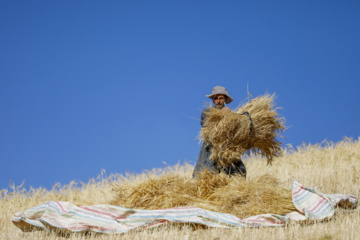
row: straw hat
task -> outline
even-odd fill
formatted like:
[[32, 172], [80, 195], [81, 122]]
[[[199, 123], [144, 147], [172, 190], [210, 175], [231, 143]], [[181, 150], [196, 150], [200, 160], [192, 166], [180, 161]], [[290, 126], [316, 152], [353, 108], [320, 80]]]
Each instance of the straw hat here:
[[206, 97], [208, 97], [212, 99], [215, 95], [222, 94], [226, 96], [227, 96], [226, 104], [232, 103], [233, 99], [229, 94], [226, 89], [227, 88], [225, 88], [221, 86], [217, 86], [212, 89], [212, 93], [210, 95], [206, 95]]

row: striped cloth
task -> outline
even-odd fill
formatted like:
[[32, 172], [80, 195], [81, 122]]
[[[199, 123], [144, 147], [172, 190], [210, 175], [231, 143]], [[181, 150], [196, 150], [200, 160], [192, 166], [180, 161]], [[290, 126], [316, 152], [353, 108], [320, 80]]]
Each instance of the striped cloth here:
[[91, 231], [99, 233], [124, 233], [132, 230], [136, 230], [153, 227], [172, 222], [185, 223], [194, 223], [214, 227], [228, 228], [233, 227], [252, 227], [283, 226], [290, 222], [294, 222], [299, 223], [305, 221], [309, 222], [329, 219], [334, 215], [336, 207], [351, 208], [356, 208], [358, 202], [358, 198], [352, 195], [332, 194], [324, 194], [312, 188], [305, 187], [298, 181], [292, 182], [292, 196], [293, 202], [298, 211], [284, 215], [270, 214], [263, 214], [249, 217], [244, 219], [240, 219], [232, 214], [220, 213], [193, 207], [186, 207], [152, 210], [148, 210], [132, 209], [104, 204], [78, 207], [68, 202], [50, 201], [43, 204], [21, 212], [16, 213], [12, 218], [12, 222], [23, 231], [44, 230], [53, 230], [66, 233]]

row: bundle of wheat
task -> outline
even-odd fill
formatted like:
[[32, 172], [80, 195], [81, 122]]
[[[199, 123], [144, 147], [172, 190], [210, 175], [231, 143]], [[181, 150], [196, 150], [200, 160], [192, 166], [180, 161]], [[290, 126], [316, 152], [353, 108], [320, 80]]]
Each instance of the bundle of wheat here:
[[[273, 157], [282, 156], [282, 151], [281, 144], [276, 138], [278, 134], [283, 132], [285, 128], [283, 124], [285, 120], [279, 117], [276, 111], [274, 101], [275, 95], [266, 95], [255, 98], [246, 104], [238, 108], [232, 112], [223, 111], [216, 108], [209, 108], [206, 113], [207, 117], [204, 126], [201, 131], [200, 135], [203, 140], [212, 147], [210, 158], [221, 166], [228, 166], [239, 159], [243, 155], [252, 151], [256, 154], [267, 157], [267, 162], [271, 164]], [[247, 111], [249, 116], [245, 114]]]
[[296, 210], [292, 202], [292, 195], [290, 190], [279, 187], [277, 180], [269, 175], [264, 175], [254, 180], [249, 180], [245, 181], [241, 176], [234, 176], [230, 178], [225, 174], [222, 173], [213, 175], [205, 170], [199, 179], [192, 179], [171, 173], [156, 177], [152, 177], [140, 182], [123, 184], [114, 186], [114, 190], [117, 194], [110, 204], [129, 208], [140, 209], [158, 209], [189, 206], [200, 207], [205, 209], [219, 212], [230, 213], [242, 218], [264, 213], [285, 214]]

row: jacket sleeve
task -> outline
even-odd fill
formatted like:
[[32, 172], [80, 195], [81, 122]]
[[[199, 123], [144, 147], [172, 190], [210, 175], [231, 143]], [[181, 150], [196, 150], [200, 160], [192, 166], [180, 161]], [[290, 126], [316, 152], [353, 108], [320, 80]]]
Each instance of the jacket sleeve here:
[[202, 111], [201, 116], [201, 126], [204, 127], [204, 124], [206, 120], [207, 114], [206, 116], [206, 112], [209, 110], [206, 109]]

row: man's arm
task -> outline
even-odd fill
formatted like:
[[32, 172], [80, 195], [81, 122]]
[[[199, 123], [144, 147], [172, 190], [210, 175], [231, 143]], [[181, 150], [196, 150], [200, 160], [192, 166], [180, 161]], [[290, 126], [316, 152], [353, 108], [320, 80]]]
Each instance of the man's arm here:
[[[205, 108], [202, 112], [201, 117], [201, 126], [204, 127], [204, 123], [205, 123], [207, 115], [208, 110], [209, 111], [208, 107], [206, 110]], [[226, 107], [222, 108], [222, 110], [227, 112], [231, 112], [231, 109], [227, 108], [229, 107]]]
[[201, 126], [204, 127], [204, 124], [206, 120], [206, 114], [207, 110], [206, 109], [202, 111], [201, 116]]

